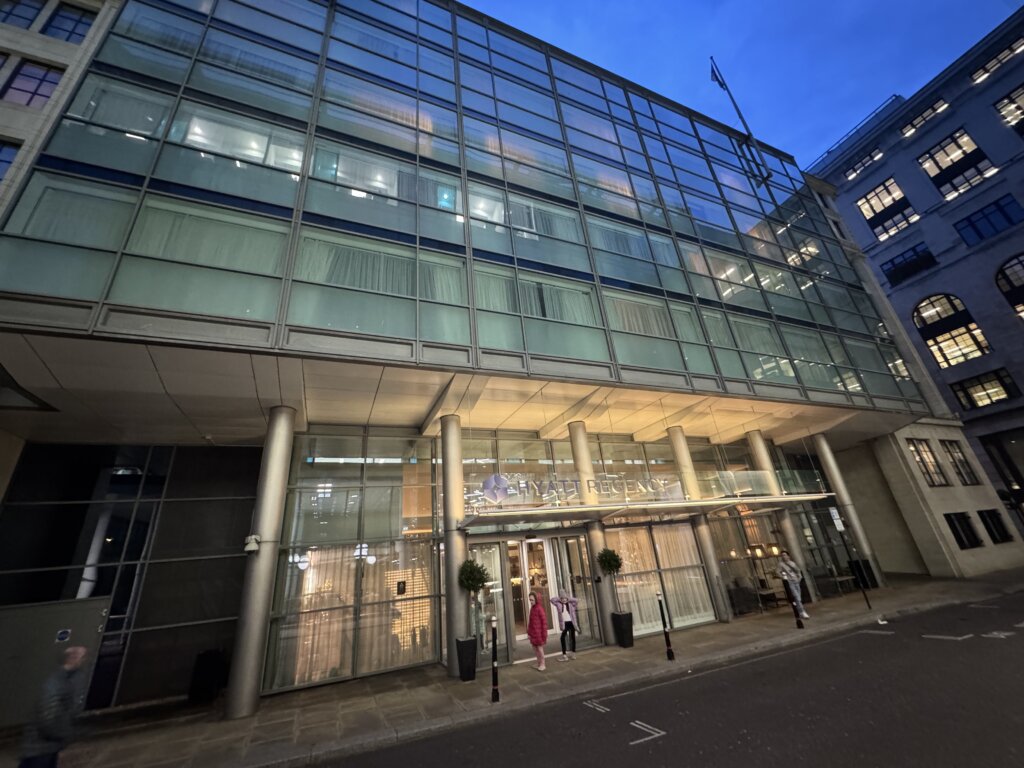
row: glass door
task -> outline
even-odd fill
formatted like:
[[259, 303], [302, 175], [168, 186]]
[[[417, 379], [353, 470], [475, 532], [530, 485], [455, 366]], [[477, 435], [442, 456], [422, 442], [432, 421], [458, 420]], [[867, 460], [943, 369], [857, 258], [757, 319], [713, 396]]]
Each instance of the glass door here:
[[557, 573], [560, 587], [566, 589], [569, 594], [577, 599], [578, 645], [600, 644], [600, 624], [596, 606], [597, 605], [584, 536], [573, 536], [551, 541], [554, 558], [554, 569]]
[[478, 595], [471, 598], [470, 609], [470, 619], [472, 630], [477, 639], [478, 666], [489, 666], [492, 656], [492, 617], [497, 617], [497, 639], [498, 661], [504, 663], [510, 660], [506, 609], [505, 570], [500, 542], [471, 544], [469, 550], [469, 557], [484, 566], [489, 574], [490, 579]]

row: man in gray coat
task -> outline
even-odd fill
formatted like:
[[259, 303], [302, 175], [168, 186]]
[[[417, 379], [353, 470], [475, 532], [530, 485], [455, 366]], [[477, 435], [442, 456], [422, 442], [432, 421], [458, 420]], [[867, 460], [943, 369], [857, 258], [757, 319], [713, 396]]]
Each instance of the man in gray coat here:
[[47, 678], [36, 706], [35, 720], [26, 727], [19, 768], [57, 768], [59, 752], [67, 747], [73, 737], [73, 721], [82, 708], [82, 668], [88, 650], [80, 646], [71, 646], [64, 650], [62, 665]]

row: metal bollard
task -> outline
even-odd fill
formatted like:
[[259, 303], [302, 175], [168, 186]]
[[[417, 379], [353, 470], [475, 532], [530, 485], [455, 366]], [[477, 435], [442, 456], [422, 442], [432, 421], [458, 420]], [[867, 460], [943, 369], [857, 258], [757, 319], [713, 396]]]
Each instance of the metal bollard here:
[[492, 703], [498, 703], [500, 699], [498, 676], [497, 634], [497, 616], [492, 614], [491, 624], [492, 630], [491, 635], [492, 657], [492, 688], [491, 699]]
[[[795, 617], [796, 625], [797, 629], [804, 629], [805, 627], [801, 617], [794, 597], [793, 588], [789, 581], [784, 581], [784, 587]], [[800, 589], [799, 584], [794, 589]]]
[[675, 660], [674, 652], [671, 645], [670, 635], [668, 630], [665, 612], [662, 599], [662, 594], [659, 590], [656, 594], [659, 606], [659, 610], [663, 629], [666, 647], [667, 660], [671, 661]]

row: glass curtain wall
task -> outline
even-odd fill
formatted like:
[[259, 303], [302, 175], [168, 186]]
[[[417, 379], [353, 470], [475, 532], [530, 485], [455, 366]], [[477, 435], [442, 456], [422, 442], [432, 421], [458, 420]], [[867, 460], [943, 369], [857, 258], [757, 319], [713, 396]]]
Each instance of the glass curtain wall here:
[[271, 627], [265, 688], [274, 690], [363, 675], [432, 661], [438, 658], [439, 575], [433, 440], [412, 435], [357, 432], [301, 436], [295, 440]]
[[784, 587], [776, 572], [778, 557], [785, 545], [774, 513], [747, 513], [735, 509], [708, 515], [716, 555], [719, 560], [722, 577], [735, 616], [786, 604]]
[[40, 605], [99, 598], [109, 599], [108, 613], [86, 702], [87, 708], [103, 708], [186, 694], [198, 653], [209, 651], [217, 653], [225, 669], [233, 644], [245, 562], [239, 543], [249, 531], [262, 451], [258, 448], [220, 448], [28, 444], [24, 448], [0, 513], [0, 605]]

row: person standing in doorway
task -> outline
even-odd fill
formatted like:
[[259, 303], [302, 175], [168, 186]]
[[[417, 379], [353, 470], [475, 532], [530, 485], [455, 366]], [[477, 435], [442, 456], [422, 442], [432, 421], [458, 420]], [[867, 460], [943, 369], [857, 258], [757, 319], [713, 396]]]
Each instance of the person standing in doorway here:
[[527, 630], [528, 637], [536, 655], [538, 671], [546, 670], [544, 648], [547, 640], [548, 630], [547, 618], [545, 609], [541, 602], [541, 595], [532, 591], [529, 595], [530, 609]]
[[805, 619], [810, 618], [803, 606], [802, 599], [801, 583], [803, 576], [801, 570], [788, 551], [782, 550], [777, 569], [780, 577], [783, 581], [790, 601], [795, 607], [800, 617]]
[[[552, 598], [551, 602], [555, 609], [558, 619], [561, 635], [560, 639], [562, 653], [558, 660], [565, 661], [576, 658], [575, 654], [576, 648], [576, 636], [578, 624], [577, 613], [578, 598], [570, 597], [565, 589], [560, 589], [558, 597]], [[567, 634], [569, 642], [567, 647]]]
[[58, 766], [59, 753], [69, 745], [73, 737], [73, 721], [81, 710], [83, 697], [81, 668], [86, 658], [87, 649], [81, 646], [72, 646], [65, 649], [61, 666], [48, 677], [43, 686], [36, 708], [34, 721], [26, 727], [19, 768], [54, 768]]

